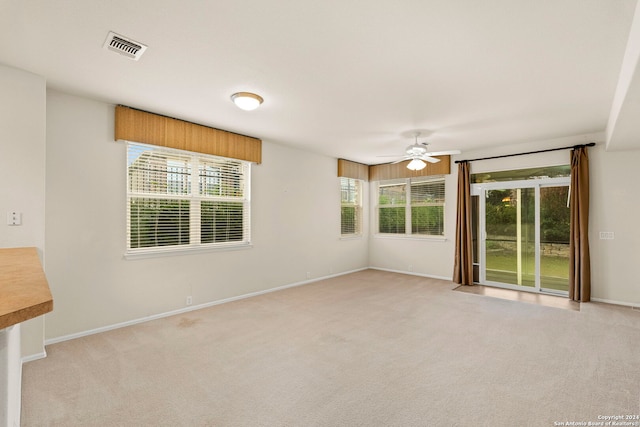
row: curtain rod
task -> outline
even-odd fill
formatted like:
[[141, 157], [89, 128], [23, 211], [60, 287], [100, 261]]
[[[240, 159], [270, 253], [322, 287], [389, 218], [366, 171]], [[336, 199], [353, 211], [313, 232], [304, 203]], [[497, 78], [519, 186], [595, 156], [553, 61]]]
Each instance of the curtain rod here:
[[489, 157], [472, 159], [464, 160], [456, 160], [455, 163], [471, 162], [476, 161], [494, 159], [510, 157], [524, 155], [541, 153], [555, 151], [570, 149], [575, 149], [585, 147], [592, 147], [596, 145], [595, 141], [590, 143], [577, 145], [566, 147], [548, 149], [528, 152], [503, 155]]

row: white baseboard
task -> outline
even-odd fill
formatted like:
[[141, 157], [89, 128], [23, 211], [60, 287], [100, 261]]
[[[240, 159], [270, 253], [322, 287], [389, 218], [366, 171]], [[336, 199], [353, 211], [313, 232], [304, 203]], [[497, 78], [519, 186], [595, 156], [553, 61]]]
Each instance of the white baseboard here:
[[25, 363], [46, 358], [47, 354], [46, 353], [46, 349], [41, 352], [26, 356], [23, 356], [21, 360], [23, 364]]
[[452, 277], [447, 277], [427, 274], [408, 271], [396, 270], [370, 266], [369, 269], [371, 269], [390, 272], [404, 274], [417, 276], [429, 278], [438, 279], [448, 281], [452, 281]]
[[605, 299], [599, 298], [593, 298], [592, 296], [591, 301], [604, 303], [623, 306], [631, 307], [633, 309], [639, 309], [640, 307], [640, 303], [632, 303], [614, 300]]
[[304, 285], [331, 278], [362, 271], [368, 269], [368, 267], [357, 269], [329, 275], [289, 284], [264, 290], [241, 295], [224, 299], [186, 307], [175, 310], [115, 324], [67, 335], [53, 338], [45, 340], [45, 346], [108, 331], [134, 325], [145, 322], [181, 314], [222, 304], [239, 300], [253, 297], [290, 288]]

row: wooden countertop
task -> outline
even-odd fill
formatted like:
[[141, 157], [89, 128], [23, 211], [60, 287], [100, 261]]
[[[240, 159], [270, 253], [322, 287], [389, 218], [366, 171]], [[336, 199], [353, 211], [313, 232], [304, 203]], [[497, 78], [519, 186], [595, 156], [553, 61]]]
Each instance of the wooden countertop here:
[[31, 247], [27, 248], [0, 248], [0, 329], [5, 328], [49, 312], [53, 310], [53, 301], [49, 286], [39, 259], [36, 248]]

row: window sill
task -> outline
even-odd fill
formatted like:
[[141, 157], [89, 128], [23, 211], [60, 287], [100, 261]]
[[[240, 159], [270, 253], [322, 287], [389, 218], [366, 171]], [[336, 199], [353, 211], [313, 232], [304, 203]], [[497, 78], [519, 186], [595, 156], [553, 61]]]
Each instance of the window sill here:
[[379, 239], [386, 239], [405, 240], [424, 241], [441, 242], [445, 242], [449, 240], [443, 236], [423, 236], [400, 234], [374, 234], [373, 237]]
[[143, 250], [127, 252], [124, 253], [124, 258], [128, 260], [154, 258], [186, 255], [210, 252], [233, 251], [250, 249], [254, 246], [249, 243], [244, 243], [240, 244], [232, 244], [219, 246], [205, 247], [184, 247], [165, 249]]
[[355, 234], [353, 235], [341, 235], [339, 239], [340, 240], [360, 240], [363, 238], [362, 234]]

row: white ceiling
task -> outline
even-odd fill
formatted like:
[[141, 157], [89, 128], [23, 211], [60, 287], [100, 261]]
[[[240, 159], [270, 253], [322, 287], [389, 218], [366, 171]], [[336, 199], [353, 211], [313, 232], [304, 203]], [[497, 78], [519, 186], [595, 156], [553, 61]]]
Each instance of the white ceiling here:
[[[45, 76], [48, 87], [113, 103], [126, 105], [329, 155], [369, 163], [384, 162], [376, 155], [402, 154], [413, 130], [424, 130], [433, 151], [452, 149], [466, 150], [604, 131], [610, 118], [637, 0], [397, 0], [391, 1], [333, 0], [317, 1], [295, 0], [0, 0], [0, 63]], [[150, 46], [137, 63], [101, 47], [110, 30]], [[260, 109], [247, 113], [232, 105], [229, 96], [238, 90], [258, 93], [266, 99]], [[634, 125], [630, 131], [640, 137], [640, 126]], [[632, 76], [637, 64], [631, 60]]]

